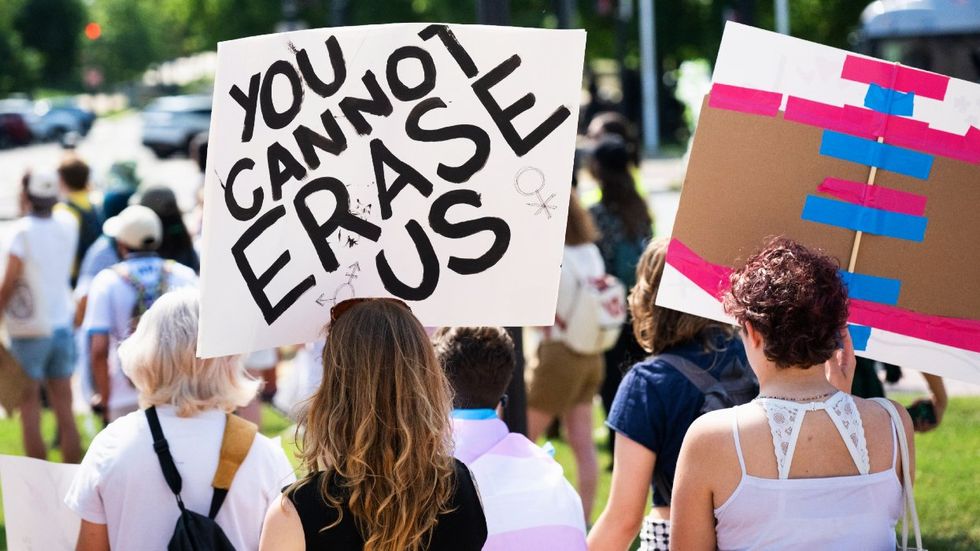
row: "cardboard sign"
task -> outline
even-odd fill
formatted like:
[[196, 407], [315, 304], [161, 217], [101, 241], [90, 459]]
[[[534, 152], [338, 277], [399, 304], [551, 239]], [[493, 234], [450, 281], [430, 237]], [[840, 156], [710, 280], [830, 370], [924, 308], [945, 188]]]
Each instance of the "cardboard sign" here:
[[81, 519], [63, 503], [79, 465], [53, 463], [25, 457], [0, 455], [0, 481], [2, 485], [7, 547], [12, 550], [36, 550], [69, 551], [75, 549]]
[[570, 185], [585, 42], [585, 32], [454, 25], [400, 24], [311, 30], [248, 38], [219, 44], [206, 179], [199, 356], [210, 357], [314, 340], [321, 334], [332, 304], [354, 296], [388, 296], [403, 299], [425, 325], [540, 325], [553, 323]]
[[729, 22], [724, 35], [711, 90], [699, 122], [657, 304], [728, 322], [719, 301], [731, 269], [761, 247], [767, 236], [786, 235], [838, 258], [850, 297], [850, 329], [858, 354], [919, 370], [965, 380], [980, 381], [980, 250], [976, 246], [980, 217], [980, 85]]

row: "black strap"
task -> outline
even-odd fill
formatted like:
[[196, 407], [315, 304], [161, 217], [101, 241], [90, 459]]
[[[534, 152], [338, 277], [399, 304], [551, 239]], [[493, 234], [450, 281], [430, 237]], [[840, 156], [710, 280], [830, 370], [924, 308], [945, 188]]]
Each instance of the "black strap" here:
[[168, 443], [164, 436], [155, 407], [150, 407], [145, 410], [145, 414], [147, 418], [153, 439], [153, 446], [158, 458], [163, 474], [168, 486], [175, 496], [182, 512], [185, 508], [180, 495], [182, 487], [182, 480], [170, 452]]
[[224, 502], [229, 490], [225, 489], [213, 488], [213, 493], [212, 500], [209, 511], [209, 518], [214, 520]]

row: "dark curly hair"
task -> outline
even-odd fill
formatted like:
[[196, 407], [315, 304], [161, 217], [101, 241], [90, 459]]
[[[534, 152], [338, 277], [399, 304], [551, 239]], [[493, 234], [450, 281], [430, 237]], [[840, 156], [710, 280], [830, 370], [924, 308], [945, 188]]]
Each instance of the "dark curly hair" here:
[[761, 251], [750, 257], [744, 267], [734, 271], [730, 277], [731, 288], [724, 297], [724, 309], [744, 327], [748, 321], [763, 338], [765, 356], [781, 368], [793, 367], [807, 368], [827, 361], [838, 347], [840, 332], [845, 327], [848, 315], [847, 290], [838, 273], [839, 266], [837, 260], [818, 251], [811, 250], [787, 237], [771, 238]]
[[437, 330], [432, 337], [437, 356], [455, 393], [454, 408], [495, 408], [504, 394], [513, 376], [515, 364], [515, 345], [507, 331], [500, 327], [444, 327]]

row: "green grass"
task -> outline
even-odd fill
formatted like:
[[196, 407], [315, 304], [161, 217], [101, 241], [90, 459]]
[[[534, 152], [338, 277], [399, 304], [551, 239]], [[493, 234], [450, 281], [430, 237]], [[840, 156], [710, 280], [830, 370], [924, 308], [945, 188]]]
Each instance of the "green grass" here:
[[[926, 548], [932, 551], [964, 551], [980, 549], [980, 468], [980, 397], [952, 398], [942, 426], [931, 433], [917, 435], [916, 499]], [[611, 474], [606, 468], [612, 460], [605, 448], [605, 430], [597, 430], [596, 434], [599, 445], [600, 478], [592, 521], [598, 517], [608, 497]], [[292, 445], [291, 422], [270, 408], [263, 410], [262, 433], [271, 436], [281, 436], [288, 450]], [[15, 419], [0, 420], [0, 454], [21, 455], [22, 451], [19, 422]], [[570, 448], [562, 440], [555, 440], [556, 458], [563, 466], [568, 479], [575, 482], [575, 464]], [[51, 413], [45, 413], [42, 423], [46, 441], [50, 441], [54, 434], [54, 421]], [[0, 551], [7, 548], [0, 507]], [[48, 459], [60, 461], [60, 453], [55, 449]], [[78, 418], [80, 428], [89, 421], [84, 415]], [[89, 440], [82, 429], [84, 446], [88, 446]], [[597, 418], [597, 429], [601, 428], [601, 420]]]

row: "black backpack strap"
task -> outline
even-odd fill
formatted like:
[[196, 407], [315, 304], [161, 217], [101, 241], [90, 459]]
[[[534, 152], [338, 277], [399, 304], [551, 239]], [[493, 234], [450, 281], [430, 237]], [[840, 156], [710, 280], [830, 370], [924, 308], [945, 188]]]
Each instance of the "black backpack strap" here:
[[213, 494], [208, 516], [213, 520], [218, 513], [228, 493], [237, 471], [247, 456], [258, 431], [258, 427], [254, 424], [233, 414], [227, 414], [226, 423], [219, 455], [219, 462], [212, 482]]
[[150, 428], [153, 441], [153, 446], [158, 458], [163, 474], [168, 486], [175, 496], [180, 509], [183, 511], [184, 507], [180, 494], [182, 487], [182, 480], [170, 452], [168, 443], [164, 436], [155, 407], [150, 407], [145, 410], [145, 414]]

